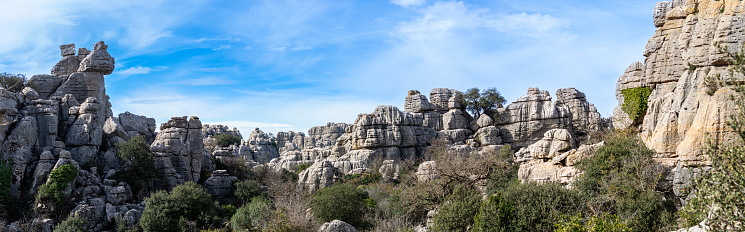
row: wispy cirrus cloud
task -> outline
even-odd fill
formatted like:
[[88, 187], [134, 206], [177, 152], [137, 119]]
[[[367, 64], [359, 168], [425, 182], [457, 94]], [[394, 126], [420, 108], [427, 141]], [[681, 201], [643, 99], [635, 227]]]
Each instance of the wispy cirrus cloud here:
[[168, 67], [164, 66], [148, 67], [139, 66], [135, 66], [135, 67], [126, 68], [122, 70], [117, 70], [115, 74], [123, 76], [140, 75], [149, 74], [153, 72], [166, 70]]

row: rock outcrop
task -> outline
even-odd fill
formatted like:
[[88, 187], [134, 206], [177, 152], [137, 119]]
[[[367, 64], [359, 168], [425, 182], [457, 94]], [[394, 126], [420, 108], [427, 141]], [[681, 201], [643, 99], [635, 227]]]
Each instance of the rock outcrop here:
[[198, 117], [193, 116], [187, 120], [186, 116], [181, 117], [173, 117], [168, 122], [161, 124], [160, 131], [151, 146], [155, 161], [155, 166], [158, 170], [160, 175], [157, 186], [164, 189], [170, 189], [187, 181], [199, 181], [200, 177], [204, 152], [204, 148], [201, 122]]
[[[716, 75], [729, 76], [726, 52], [738, 52], [745, 39], [745, 31], [743, 33], [744, 3], [737, 1], [733, 2], [705, 0], [690, 3], [685, 1], [659, 2], [655, 8], [654, 19], [657, 30], [646, 46], [644, 63], [636, 62], [631, 65], [618, 80], [616, 95], [620, 105], [614, 111], [614, 126], [624, 128], [630, 126], [639, 127], [642, 140], [659, 154], [658, 160], [672, 167], [679, 161], [696, 166], [706, 165], [702, 149], [707, 133], [717, 142], [727, 142], [728, 138], [728, 129], [725, 123], [729, 115], [737, 109], [727, 97], [735, 93], [728, 86], [711, 92], [704, 84], [706, 77]], [[648, 87], [652, 90], [648, 100], [648, 108], [639, 122], [631, 122], [620, 106], [625, 102], [621, 90], [637, 87]], [[717, 48], [717, 44], [726, 49], [722, 52]], [[742, 78], [739, 74], [734, 78]]]
[[351, 225], [345, 222], [338, 220], [332, 220], [334, 221], [324, 223], [319, 229], [318, 231], [321, 232], [357, 232], [357, 229], [355, 228]]
[[314, 192], [320, 189], [331, 186], [342, 174], [339, 169], [335, 167], [328, 161], [320, 161], [315, 163], [299, 174], [298, 184], [297, 188], [302, 191]]
[[210, 136], [212, 136], [222, 134], [228, 134], [240, 137], [243, 138], [240, 132], [241, 131], [236, 128], [235, 127], [231, 129], [227, 126], [223, 125], [216, 125], [204, 124], [202, 130], [202, 132], [205, 137]]

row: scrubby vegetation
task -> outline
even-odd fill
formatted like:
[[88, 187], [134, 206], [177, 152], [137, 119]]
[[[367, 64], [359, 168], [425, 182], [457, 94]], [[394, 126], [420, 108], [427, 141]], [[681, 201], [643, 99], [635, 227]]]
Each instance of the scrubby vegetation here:
[[194, 229], [205, 229], [220, 226], [219, 224], [224, 218], [228, 218], [233, 215], [224, 215], [223, 208], [212, 201], [211, 197], [204, 188], [192, 182], [188, 182], [174, 188], [170, 192], [164, 191], [158, 191], [145, 199], [146, 207], [140, 220], [140, 226], [146, 231], [188, 231]]
[[78, 175], [78, 168], [70, 164], [61, 166], [57, 169], [51, 171], [48, 182], [40, 186], [36, 198], [36, 204], [50, 204], [54, 207], [61, 207], [68, 195], [63, 192], [68, 186]]
[[365, 221], [365, 217], [370, 208], [376, 207], [376, 203], [371, 199], [366, 191], [348, 184], [335, 184], [333, 186], [319, 190], [315, 193], [311, 201], [311, 207], [313, 215], [320, 221], [324, 222], [328, 222], [336, 219], [344, 221], [358, 228], [366, 228], [370, 226], [369, 222]]
[[227, 147], [231, 145], [238, 145], [240, 144], [242, 139], [241, 137], [225, 133], [221, 134], [219, 134], [212, 137], [216, 139], [219, 146], [223, 147]]
[[635, 122], [643, 115], [644, 115], [647, 109], [647, 102], [649, 97], [651, 93], [651, 89], [648, 87], [639, 87], [635, 88], [625, 89], [621, 91], [624, 98], [624, 102], [622, 105], [622, 110], [627, 113], [630, 119]]
[[136, 136], [125, 142], [115, 144], [117, 151], [117, 156], [126, 162], [126, 167], [124, 171], [117, 173], [116, 179], [123, 181], [129, 184], [136, 196], [144, 196], [148, 189], [151, 179], [156, 177], [157, 171], [154, 165], [154, 158], [149, 146], [145, 141], [144, 136]]
[[0, 73], [0, 87], [4, 88], [12, 92], [19, 92], [25, 87], [29, 86], [33, 88], [33, 84], [29, 83], [29, 81], [25, 75], [23, 74]]

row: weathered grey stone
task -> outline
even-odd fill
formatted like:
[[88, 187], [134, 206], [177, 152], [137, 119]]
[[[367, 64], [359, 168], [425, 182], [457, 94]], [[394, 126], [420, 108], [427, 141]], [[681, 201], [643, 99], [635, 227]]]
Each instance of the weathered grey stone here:
[[37, 141], [38, 135], [38, 129], [36, 119], [31, 116], [26, 116], [18, 122], [15, 128], [11, 132], [4, 142], [3, 147], [8, 152], [3, 152], [2, 157], [3, 159], [12, 161], [12, 174], [10, 190], [11, 196], [18, 197], [20, 196], [20, 187], [22, 180], [26, 174], [26, 170], [31, 161], [33, 155], [32, 150]]
[[61, 85], [64, 78], [59, 76], [42, 74], [38, 74], [40, 75], [35, 75], [29, 79], [29, 83], [34, 86], [34, 89], [39, 93], [39, 98], [44, 99], [48, 99], [51, 94], [55, 92], [60, 85]]
[[419, 165], [416, 174], [417, 178], [419, 182], [424, 182], [435, 179], [438, 177], [437, 165], [434, 161], [425, 161]]
[[351, 225], [345, 222], [338, 220], [332, 220], [334, 221], [324, 223], [319, 229], [318, 231], [321, 232], [357, 232], [357, 229], [355, 228]]
[[80, 67], [77, 72], [96, 72], [104, 74], [102, 75], [107, 75], [112, 73], [115, 67], [115, 61], [113, 57], [111, 57], [107, 51], [108, 45], [105, 45], [103, 41], [99, 41], [99, 42], [95, 44], [93, 52], [84, 57], [80, 62]]
[[183, 117], [174, 117], [166, 123], [161, 124], [160, 130], [151, 146], [151, 150], [154, 154], [155, 166], [160, 172], [159, 182], [158, 187], [166, 189], [170, 189], [187, 181], [195, 181], [199, 180], [203, 159], [204, 161], [204, 148], [201, 122], [198, 117], [192, 116], [188, 121], [186, 116]]
[[499, 129], [493, 126], [488, 126], [486, 127], [480, 128], [476, 133], [474, 137], [475, 141], [477, 141], [481, 146], [498, 145], [502, 144], [502, 140], [501, 138]]
[[321, 161], [315, 163], [299, 174], [298, 184], [297, 188], [301, 191], [315, 192], [319, 189], [331, 186], [337, 179], [341, 177], [341, 173], [338, 168], [334, 167], [329, 161]]
[[120, 205], [132, 199], [132, 192], [130, 186], [123, 182], [121, 182], [116, 186], [104, 185], [103, 189], [105, 193], [107, 202], [113, 205]]
[[60, 45], [61, 55], [61, 56], [65, 57], [67, 56], [71, 56], [75, 55], [75, 44], [66, 44], [64, 45]]
[[494, 118], [496, 126], [502, 129], [501, 136], [503, 142], [512, 144], [514, 148], [526, 147], [542, 139], [545, 132], [554, 129], [572, 129], [571, 113], [567, 107], [559, 107], [551, 101], [551, 97], [547, 91], [543, 91], [536, 88], [530, 88], [527, 95], [521, 97], [504, 109], [498, 109], [497, 118]]
[[528, 149], [532, 157], [536, 159], [549, 159], [554, 157], [572, 148], [572, 144], [574, 143], [571, 133], [565, 129], [554, 129], [546, 132], [541, 140], [529, 146]]
[[228, 134], [240, 137], [242, 138], [240, 131], [236, 128], [231, 129], [227, 126], [223, 125], [216, 125], [204, 124], [202, 130], [202, 132], [205, 137], [210, 136], [212, 136], [222, 134]]
[[381, 179], [386, 182], [393, 182], [398, 181], [400, 174], [400, 165], [399, 165], [393, 160], [384, 160], [383, 165], [379, 168], [378, 172], [379, 171], [381, 175]]
[[46, 182], [47, 178], [50, 173], [56, 162], [53, 155], [51, 151], [46, 150], [41, 153], [39, 162], [36, 167], [33, 178], [32, 186], [30, 190], [29, 195], [34, 195], [39, 186], [40, 186]]
[[440, 113], [445, 113], [450, 110], [449, 109], [448, 104], [449, 99], [453, 97], [458, 91], [453, 89], [441, 88], [436, 88], [431, 90], [430, 95], [430, 100], [435, 106], [435, 111], [436, 111]]
[[226, 170], [217, 170], [212, 172], [212, 176], [207, 179], [203, 184], [210, 195], [215, 199], [219, 201], [224, 204], [226, 203], [232, 191], [233, 182], [237, 181], [237, 177], [231, 176], [228, 174]]
[[54, 222], [52, 219], [48, 219], [34, 218], [31, 223], [30, 227], [36, 232], [52, 232], [52, 228], [54, 227]]

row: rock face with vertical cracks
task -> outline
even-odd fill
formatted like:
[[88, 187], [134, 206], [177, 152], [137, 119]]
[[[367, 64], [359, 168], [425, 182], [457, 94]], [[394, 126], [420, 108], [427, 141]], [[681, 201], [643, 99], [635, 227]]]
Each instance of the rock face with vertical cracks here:
[[193, 116], [187, 120], [186, 116], [182, 117], [173, 117], [167, 122], [160, 125], [160, 132], [156, 137], [151, 147], [155, 160], [155, 167], [159, 170], [160, 176], [157, 186], [164, 189], [170, 189], [187, 181], [198, 181], [200, 177], [204, 148], [201, 122], [198, 117]]

